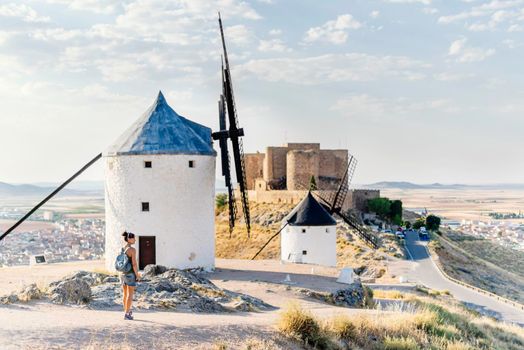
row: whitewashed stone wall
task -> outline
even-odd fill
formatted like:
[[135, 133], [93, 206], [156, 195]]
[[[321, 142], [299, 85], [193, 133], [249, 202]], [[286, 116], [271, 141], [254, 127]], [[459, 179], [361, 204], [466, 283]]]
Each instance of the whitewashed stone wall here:
[[[337, 261], [336, 248], [336, 226], [288, 226], [281, 232], [281, 260], [288, 262], [295, 262], [295, 258], [298, 256], [302, 263], [322, 265], [325, 266], [336, 266]], [[303, 250], [308, 253], [303, 255]], [[305, 233], [301, 231], [305, 228]]]
[[[170, 267], [183, 268], [203, 267], [207, 269], [214, 269], [215, 251], [214, 208], [215, 204], [215, 157], [199, 155], [126, 155], [105, 157], [106, 165], [105, 173], [106, 247], [105, 246], [107, 270], [114, 271], [114, 261], [123, 244], [122, 232], [126, 230], [137, 234], [136, 250], [139, 250], [139, 235], [156, 236], [156, 263]], [[141, 202], [149, 202], [150, 212], [142, 212]], [[152, 168], [144, 168], [144, 161], [152, 161]], [[194, 160], [194, 168], [189, 167], [189, 160]]]

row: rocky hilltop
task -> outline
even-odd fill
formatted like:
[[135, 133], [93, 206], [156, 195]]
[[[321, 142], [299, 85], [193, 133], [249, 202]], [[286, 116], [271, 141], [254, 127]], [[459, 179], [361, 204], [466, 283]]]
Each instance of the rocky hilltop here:
[[[205, 273], [201, 270], [186, 270], [170, 269], [157, 265], [148, 265], [145, 270], [141, 281], [136, 288], [135, 307], [139, 309], [171, 309], [210, 313], [241, 311], [257, 311], [271, 309], [272, 307], [261, 300], [245, 294], [234, 292], [218, 287], [205, 277]], [[0, 298], [0, 304], [7, 304], [19, 302], [25, 302], [36, 299], [43, 299], [56, 304], [79, 305], [94, 309], [108, 309], [121, 307], [122, 291], [119, 278], [113, 275], [95, 272], [80, 271], [62, 279], [53, 282], [41, 289], [35, 284], [31, 284], [20, 291]]]

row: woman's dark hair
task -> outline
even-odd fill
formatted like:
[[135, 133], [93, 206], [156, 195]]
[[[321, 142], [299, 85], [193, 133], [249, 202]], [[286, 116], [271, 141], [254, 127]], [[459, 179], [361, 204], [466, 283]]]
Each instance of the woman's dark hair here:
[[135, 234], [130, 232], [124, 231], [122, 235], [123, 236], [125, 241], [128, 242], [128, 238], [129, 239], [135, 238]]

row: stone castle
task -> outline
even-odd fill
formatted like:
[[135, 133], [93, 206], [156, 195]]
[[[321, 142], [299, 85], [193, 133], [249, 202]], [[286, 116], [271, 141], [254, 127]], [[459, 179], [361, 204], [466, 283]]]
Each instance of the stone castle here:
[[[312, 175], [314, 177], [318, 189], [322, 191], [336, 191], [339, 183], [343, 177], [348, 165], [349, 153], [347, 149], [321, 149], [319, 143], [288, 143], [278, 147], [271, 146], [266, 148], [266, 153], [258, 153], [245, 154], [246, 180], [250, 199], [256, 202], [277, 203], [297, 203], [304, 198], [305, 193], [309, 187]], [[366, 190], [354, 189], [349, 192], [344, 205], [345, 209], [353, 209], [365, 210], [368, 199], [379, 197], [381, 193], [377, 190]]]

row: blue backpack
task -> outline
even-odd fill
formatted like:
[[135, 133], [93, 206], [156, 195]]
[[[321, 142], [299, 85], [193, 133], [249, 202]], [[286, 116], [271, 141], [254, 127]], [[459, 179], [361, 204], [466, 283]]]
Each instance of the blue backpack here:
[[129, 247], [124, 250], [124, 248], [123, 247], [120, 253], [116, 258], [115, 263], [115, 269], [120, 272], [126, 273], [130, 271], [132, 268], [131, 261], [127, 255], [126, 253], [129, 248]]

